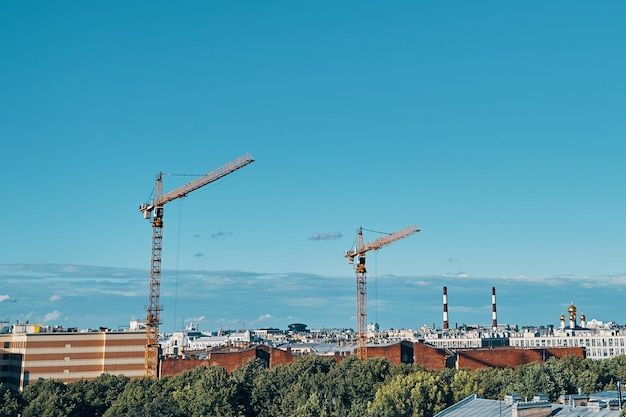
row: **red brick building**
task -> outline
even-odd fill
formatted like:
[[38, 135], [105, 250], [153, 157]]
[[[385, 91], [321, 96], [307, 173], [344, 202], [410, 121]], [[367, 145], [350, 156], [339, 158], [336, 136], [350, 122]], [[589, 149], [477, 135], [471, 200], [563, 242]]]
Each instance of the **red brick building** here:
[[[481, 368], [513, 368], [520, 365], [535, 362], [543, 363], [551, 357], [561, 358], [566, 355], [575, 355], [584, 358], [584, 348], [555, 348], [519, 349], [511, 347], [504, 347], [488, 349], [479, 349], [453, 350], [437, 348], [422, 342], [401, 341], [396, 343], [368, 346], [368, 357], [384, 357], [391, 363], [396, 365], [405, 364], [414, 364], [422, 366], [429, 370], [438, 370], [448, 368], [469, 368], [473, 370]], [[191, 369], [197, 366], [205, 366], [218, 365], [223, 367], [229, 372], [253, 358], [260, 359], [269, 368], [279, 365], [287, 365], [294, 362], [298, 356], [293, 354], [289, 348], [285, 350], [270, 347], [263, 345], [259, 345], [250, 348], [233, 350], [229, 349], [217, 350], [209, 352], [202, 352], [202, 356], [194, 355], [189, 355], [184, 358], [164, 358], [161, 363], [161, 376], [173, 376], [187, 369]], [[337, 363], [352, 355], [336, 352], [334, 358]]]
[[469, 368], [473, 370], [483, 368], [513, 368], [520, 365], [535, 362], [544, 363], [551, 357], [561, 358], [567, 355], [575, 355], [584, 358], [585, 354], [584, 348], [547, 348], [525, 349], [519, 349], [511, 347], [500, 347], [502, 348], [466, 350], [460, 350], [456, 352], [456, 369]]
[[223, 366], [229, 373], [253, 358], [260, 359], [269, 368], [279, 365], [287, 365], [295, 361], [297, 356], [293, 355], [289, 349], [285, 350], [277, 349], [263, 345], [259, 345], [250, 348], [233, 350], [227, 349], [208, 352], [202, 352], [202, 356], [195, 355], [188, 355], [183, 358], [179, 357], [162, 359], [161, 364], [161, 370], [160, 374], [163, 376], [173, 376], [185, 370], [194, 368], [198, 366], [203, 366], [207, 367], [213, 365]]

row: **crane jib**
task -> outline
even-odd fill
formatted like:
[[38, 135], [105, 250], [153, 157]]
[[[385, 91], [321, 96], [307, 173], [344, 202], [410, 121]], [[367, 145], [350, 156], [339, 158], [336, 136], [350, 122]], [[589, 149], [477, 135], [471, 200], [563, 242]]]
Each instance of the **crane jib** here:
[[250, 154], [245, 154], [237, 159], [211, 172], [176, 189], [163, 195], [159, 200], [158, 205], [162, 205], [175, 199], [183, 197], [193, 191], [219, 179], [248, 164], [254, 162], [254, 160]]
[[150, 218], [153, 211], [155, 216], [152, 226], [153, 231], [152, 242], [152, 253], [150, 275], [150, 281], [149, 302], [147, 307], [146, 324], [146, 342], [144, 356], [144, 366], [145, 376], [154, 378], [158, 377], [159, 355], [159, 345], [158, 340], [160, 320], [160, 312], [164, 309], [159, 303], [160, 293], [161, 269], [163, 214], [163, 204], [186, 195], [199, 188], [225, 176], [254, 161], [250, 154], [245, 154], [239, 158], [169, 193], [161, 194], [162, 186], [162, 177], [160, 172], [158, 176], [152, 204], [142, 204], [139, 209], [144, 213], [144, 218]]

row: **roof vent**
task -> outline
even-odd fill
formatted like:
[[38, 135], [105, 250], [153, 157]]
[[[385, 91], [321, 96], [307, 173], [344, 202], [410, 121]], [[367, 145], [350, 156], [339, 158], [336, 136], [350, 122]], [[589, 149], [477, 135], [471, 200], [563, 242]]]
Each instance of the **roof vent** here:
[[521, 401], [521, 397], [516, 393], [511, 393], [506, 395], [504, 400], [506, 404], [512, 404]]
[[597, 409], [606, 408], [607, 406], [607, 404], [603, 401], [602, 401], [595, 399], [590, 399], [587, 404], [587, 407], [591, 409]]
[[551, 415], [552, 411], [552, 406], [549, 401], [532, 401], [530, 402], [518, 402], [512, 405], [512, 417], [547, 417]]

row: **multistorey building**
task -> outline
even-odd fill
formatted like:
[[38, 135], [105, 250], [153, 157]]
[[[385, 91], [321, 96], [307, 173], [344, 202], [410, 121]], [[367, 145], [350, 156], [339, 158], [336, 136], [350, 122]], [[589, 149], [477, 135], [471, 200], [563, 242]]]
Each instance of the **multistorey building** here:
[[562, 348], [584, 348], [586, 358], [602, 360], [626, 354], [626, 326], [594, 320], [587, 322], [584, 314], [580, 314], [580, 322], [577, 321], [576, 308], [573, 304], [568, 307], [569, 319], [566, 324], [566, 315], [560, 316], [560, 326], [530, 326], [520, 329], [516, 326], [498, 325], [494, 318], [493, 326], [464, 326], [453, 329], [448, 329], [444, 318], [444, 328], [440, 330], [422, 328], [419, 334], [426, 343], [441, 349], [481, 349], [508, 346], [521, 349]]
[[91, 380], [103, 374], [119, 374], [134, 378], [144, 376], [144, 355], [146, 336], [144, 331], [111, 331], [107, 329], [79, 332], [74, 329], [49, 328], [44, 325], [13, 325], [11, 333], [0, 334], [0, 382], [13, 389], [22, 390], [29, 384], [40, 379], [52, 378], [65, 382], [70, 382], [82, 379]]
[[573, 304], [568, 307], [569, 322], [566, 326], [565, 315], [560, 316], [560, 326], [556, 329], [552, 327], [542, 328], [526, 328], [521, 331], [513, 333], [510, 338], [510, 345], [516, 347], [585, 347], [586, 357], [593, 359], [605, 359], [626, 354], [626, 327], [611, 323], [606, 323], [594, 320], [588, 323], [584, 314], [580, 314], [580, 325], [576, 319], [576, 308]]

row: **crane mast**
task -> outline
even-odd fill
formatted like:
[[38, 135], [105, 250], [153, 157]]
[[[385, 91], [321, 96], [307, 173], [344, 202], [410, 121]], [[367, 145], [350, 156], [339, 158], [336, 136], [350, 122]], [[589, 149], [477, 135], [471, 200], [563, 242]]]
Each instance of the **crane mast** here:
[[344, 256], [348, 258], [349, 264], [353, 264], [356, 257], [358, 262], [355, 267], [356, 277], [357, 313], [357, 357], [361, 360], [367, 359], [367, 332], [366, 328], [367, 322], [366, 276], [365, 258], [365, 253], [370, 250], [378, 250], [384, 246], [404, 238], [419, 231], [416, 225], [410, 226], [365, 244], [363, 237], [363, 228], [360, 227], [357, 234], [356, 248], [345, 252]]
[[140, 212], [144, 213], [144, 218], [149, 219], [153, 216], [152, 225], [152, 247], [149, 296], [146, 321], [146, 334], [147, 340], [145, 348], [144, 369], [145, 376], [155, 378], [157, 374], [159, 354], [158, 333], [159, 335], [160, 313], [163, 308], [159, 303], [160, 294], [162, 246], [163, 212], [164, 205], [171, 201], [185, 196], [189, 193], [221, 178], [253, 162], [252, 156], [248, 153], [221, 167], [168, 193], [163, 194], [162, 187], [162, 172], [157, 175], [156, 183], [153, 200], [148, 204], [142, 204], [139, 208]]

